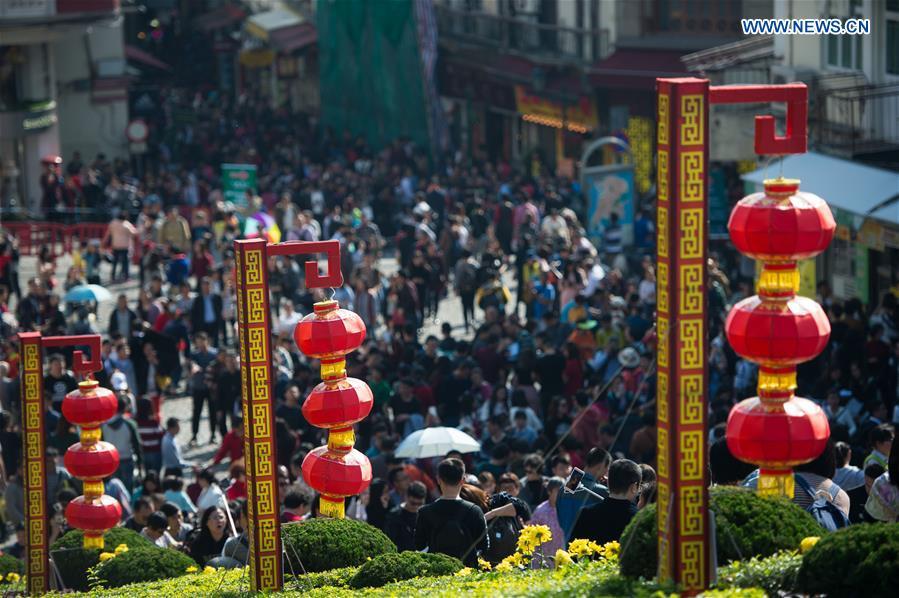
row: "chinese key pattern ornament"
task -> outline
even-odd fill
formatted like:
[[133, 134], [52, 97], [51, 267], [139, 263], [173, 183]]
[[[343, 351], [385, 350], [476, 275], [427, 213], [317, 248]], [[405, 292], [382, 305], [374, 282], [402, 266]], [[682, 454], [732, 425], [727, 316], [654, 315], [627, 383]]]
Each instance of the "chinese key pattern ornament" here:
[[88, 549], [102, 549], [104, 545], [103, 533], [117, 525], [121, 518], [122, 508], [117, 500], [104, 494], [103, 480], [115, 473], [119, 465], [119, 453], [114, 445], [100, 440], [102, 423], [116, 415], [118, 408], [118, 401], [113, 391], [99, 387], [97, 380], [88, 379], [79, 383], [79, 388], [67, 394], [62, 405], [63, 416], [69, 421], [81, 428], [80, 441], [69, 447], [64, 457], [64, 464], [71, 474], [83, 482], [84, 494], [70, 502], [66, 508], [65, 515], [69, 525], [84, 532], [83, 548]]
[[765, 181], [765, 191], [744, 197], [733, 209], [728, 226], [733, 243], [741, 253], [762, 262], [757, 294], [739, 302], [731, 310], [724, 325], [728, 340], [738, 355], [759, 365], [758, 396], [743, 400], [732, 409], [728, 417], [726, 437], [730, 450], [740, 460], [759, 465], [758, 492], [763, 495], [780, 495], [792, 498], [794, 489], [793, 467], [813, 460], [824, 450], [829, 434], [828, 420], [822, 409], [810, 400], [794, 396], [797, 364], [813, 359], [824, 349], [830, 335], [830, 324], [821, 306], [811, 299], [797, 295], [800, 279], [796, 260], [812, 258], [825, 250], [833, 237], [836, 226], [830, 209], [819, 196], [799, 191], [799, 180], [779, 178]]
[[328, 430], [328, 444], [312, 450], [303, 461], [302, 468], [304, 479], [321, 494], [320, 511], [322, 515], [334, 518], [344, 518], [344, 498], [363, 492], [371, 482], [371, 466], [367, 457], [353, 447], [355, 440], [353, 425], [368, 416], [373, 406], [372, 392], [364, 381], [347, 377], [345, 356], [360, 347], [364, 340], [366, 329], [360, 317], [351, 311], [339, 309], [336, 300], [315, 303], [313, 313], [306, 316], [296, 326], [294, 334], [297, 345], [304, 354], [320, 360], [322, 381], [312, 391], [302, 406], [303, 414], [311, 424]]

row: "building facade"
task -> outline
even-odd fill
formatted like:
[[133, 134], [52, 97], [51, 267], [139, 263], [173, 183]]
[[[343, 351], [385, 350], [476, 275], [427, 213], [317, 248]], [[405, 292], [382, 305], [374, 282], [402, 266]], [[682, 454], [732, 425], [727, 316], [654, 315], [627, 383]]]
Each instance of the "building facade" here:
[[2, 217], [37, 215], [41, 210], [41, 176], [45, 170], [41, 160], [48, 156], [68, 157], [77, 149], [86, 157], [103, 152], [109, 157], [127, 156], [127, 143], [124, 132], [127, 125], [127, 81], [122, 36], [119, 0], [17, 0], [0, 3], [0, 208]]

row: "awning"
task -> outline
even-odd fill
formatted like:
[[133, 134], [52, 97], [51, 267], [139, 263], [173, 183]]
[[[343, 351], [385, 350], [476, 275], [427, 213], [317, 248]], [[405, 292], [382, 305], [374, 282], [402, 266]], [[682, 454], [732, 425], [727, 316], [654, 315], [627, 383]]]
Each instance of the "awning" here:
[[134, 46], [126, 44], [125, 49], [126, 59], [159, 69], [167, 71], [172, 71], [172, 67], [148, 53]]
[[[801, 190], [808, 191], [820, 196], [831, 206], [863, 216], [871, 216], [890, 223], [899, 224], [899, 202], [881, 207], [884, 202], [899, 194], [899, 173], [881, 169], [813, 152], [784, 157], [782, 170], [785, 177], [801, 179]], [[746, 174], [741, 177], [744, 181], [757, 184], [761, 190], [764, 179], [777, 177], [782, 168], [777, 162], [767, 167]]]
[[316, 27], [310, 23], [301, 24], [277, 29], [271, 32], [269, 36], [269, 41], [272, 47], [277, 50], [284, 53], [291, 53], [295, 51], [317, 43], [318, 36]]
[[269, 41], [269, 37], [272, 32], [279, 29], [300, 25], [304, 23], [304, 19], [300, 16], [292, 11], [282, 8], [277, 9], [255, 14], [249, 17], [244, 24], [245, 31], [263, 41]]
[[193, 25], [199, 29], [207, 32], [231, 26], [245, 18], [245, 11], [238, 6], [230, 4], [222, 7], [199, 16], [193, 20]]
[[655, 79], [659, 77], [674, 77], [683, 76], [687, 71], [681, 60], [683, 50], [627, 49], [618, 50], [610, 56], [598, 62], [588, 70], [591, 83], [598, 88], [644, 90], [650, 91], [655, 89]]

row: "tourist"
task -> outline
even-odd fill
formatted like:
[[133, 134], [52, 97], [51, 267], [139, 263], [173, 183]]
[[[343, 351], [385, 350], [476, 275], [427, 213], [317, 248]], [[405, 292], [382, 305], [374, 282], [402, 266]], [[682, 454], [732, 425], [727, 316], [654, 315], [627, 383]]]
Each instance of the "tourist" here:
[[889, 455], [887, 471], [880, 476], [873, 482], [865, 508], [868, 514], [877, 521], [890, 522], [895, 522], [899, 521], [899, 479], [899, 443], [893, 442]]
[[583, 509], [580, 513], [570, 536], [573, 539], [583, 538], [595, 541], [601, 545], [611, 541], [618, 541], [624, 529], [637, 512], [636, 500], [641, 489], [642, 474], [639, 465], [627, 459], [620, 459], [611, 463], [608, 470], [609, 494], [603, 502]]
[[136, 500], [132, 515], [125, 522], [123, 526], [136, 532], [141, 532], [146, 525], [149, 517], [155, 510], [152, 502], [149, 496], [142, 496]]
[[146, 525], [140, 533], [144, 537], [151, 541], [157, 546], [161, 548], [177, 548], [181, 545], [171, 536], [167, 530], [168, 526], [168, 519], [163, 512], [158, 511], [150, 514], [147, 520]]
[[212, 471], [208, 468], [202, 470], [197, 473], [197, 482], [202, 489], [197, 500], [196, 505], [198, 510], [203, 511], [212, 506], [219, 506], [223, 508], [227, 505], [227, 500], [224, 492], [219, 485]]
[[487, 549], [486, 521], [482, 512], [477, 506], [459, 498], [465, 472], [464, 464], [457, 459], [445, 459], [438, 464], [437, 473], [438, 483], [441, 493], [437, 501], [419, 508], [414, 540], [415, 550], [428, 549], [429, 552], [446, 554], [460, 559], [468, 566], [476, 566], [479, 550]]
[[227, 539], [222, 550], [221, 556], [231, 558], [243, 565], [247, 565], [249, 561], [249, 507], [246, 500], [238, 500], [239, 512], [238, 518], [240, 529], [240, 533]]
[[183, 512], [179, 506], [170, 502], [165, 502], [159, 510], [166, 516], [168, 523], [168, 532], [174, 540], [180, 543], [184, 543], [194, 528], [191, 524], [184, 521]]
[[181, 476], [184, 469], [189, 469], [194, 466], [183, 459], [180, 447], [176, 440], [177, 436], [180, 431], [180, 422], [176, 417], [170, 417], [166, 423], [166, 431], [161, 443], [162, 463], [163, 471], [168, 475]]
[[166, 476], [162, 484], [165, 502], [170, 502], [179, 506], [186, 515], [192, 516], [198, 512], [198, 508], [184, 491], [184, 479], [173, 476]]
[[292, 490], [286, 494], [283, 503], [283, 508], [280, 517], [281, 523], [289, 523], [300, 522], [308, 518], [310, 512], [311, 500], [308, 494], [296, 490]]
[[391, 509], [386, 516], [384, 524], [384, 532], [396, 545], [399, 552], [415, 550], [414, 538], [418, 511], [425, 504], [427, 497], [427, 489], [423, 483], [416, 481], [408, 485], [403, 502]]
[[214, 506], [203, 511], [195, 534], [189, 541], [189, 554], [201, 567], [205, 565], [207, 561], [221, 555], [226, 541], [230, 535], [227, 523], [227, 516], [222, 508]]
[[[565, 549], [565, 535], [559, 523], [556, 507], [558, 498], [565, 483], [564, 479], [557, 477], [553, 477], [546, 480], [545, 490], [547, 498], [535, 507], [529, 523], [534, 526], [545, 525], [550, 529], [552, 539], [548, 542], [543, 544], [541, 549], [543, 555], [550, 556], [555, 555], [557, 549]], [[534, 560], [535, 568], [542, 564], [537, 562], [539, 557], [535, 555]]]

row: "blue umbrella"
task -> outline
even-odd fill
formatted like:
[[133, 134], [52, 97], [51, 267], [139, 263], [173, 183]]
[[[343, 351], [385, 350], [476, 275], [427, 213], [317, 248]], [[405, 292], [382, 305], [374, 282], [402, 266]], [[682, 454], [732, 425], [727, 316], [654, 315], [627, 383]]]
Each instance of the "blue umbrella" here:
[[112, 299], [112, 294], [105, 288], [99, 285], [91, 284], [85, 284], [73, 287], [64, 295], [64, 300], [69, 303], [77, 303], [90, 301], [99, 302], [107, 301]]

